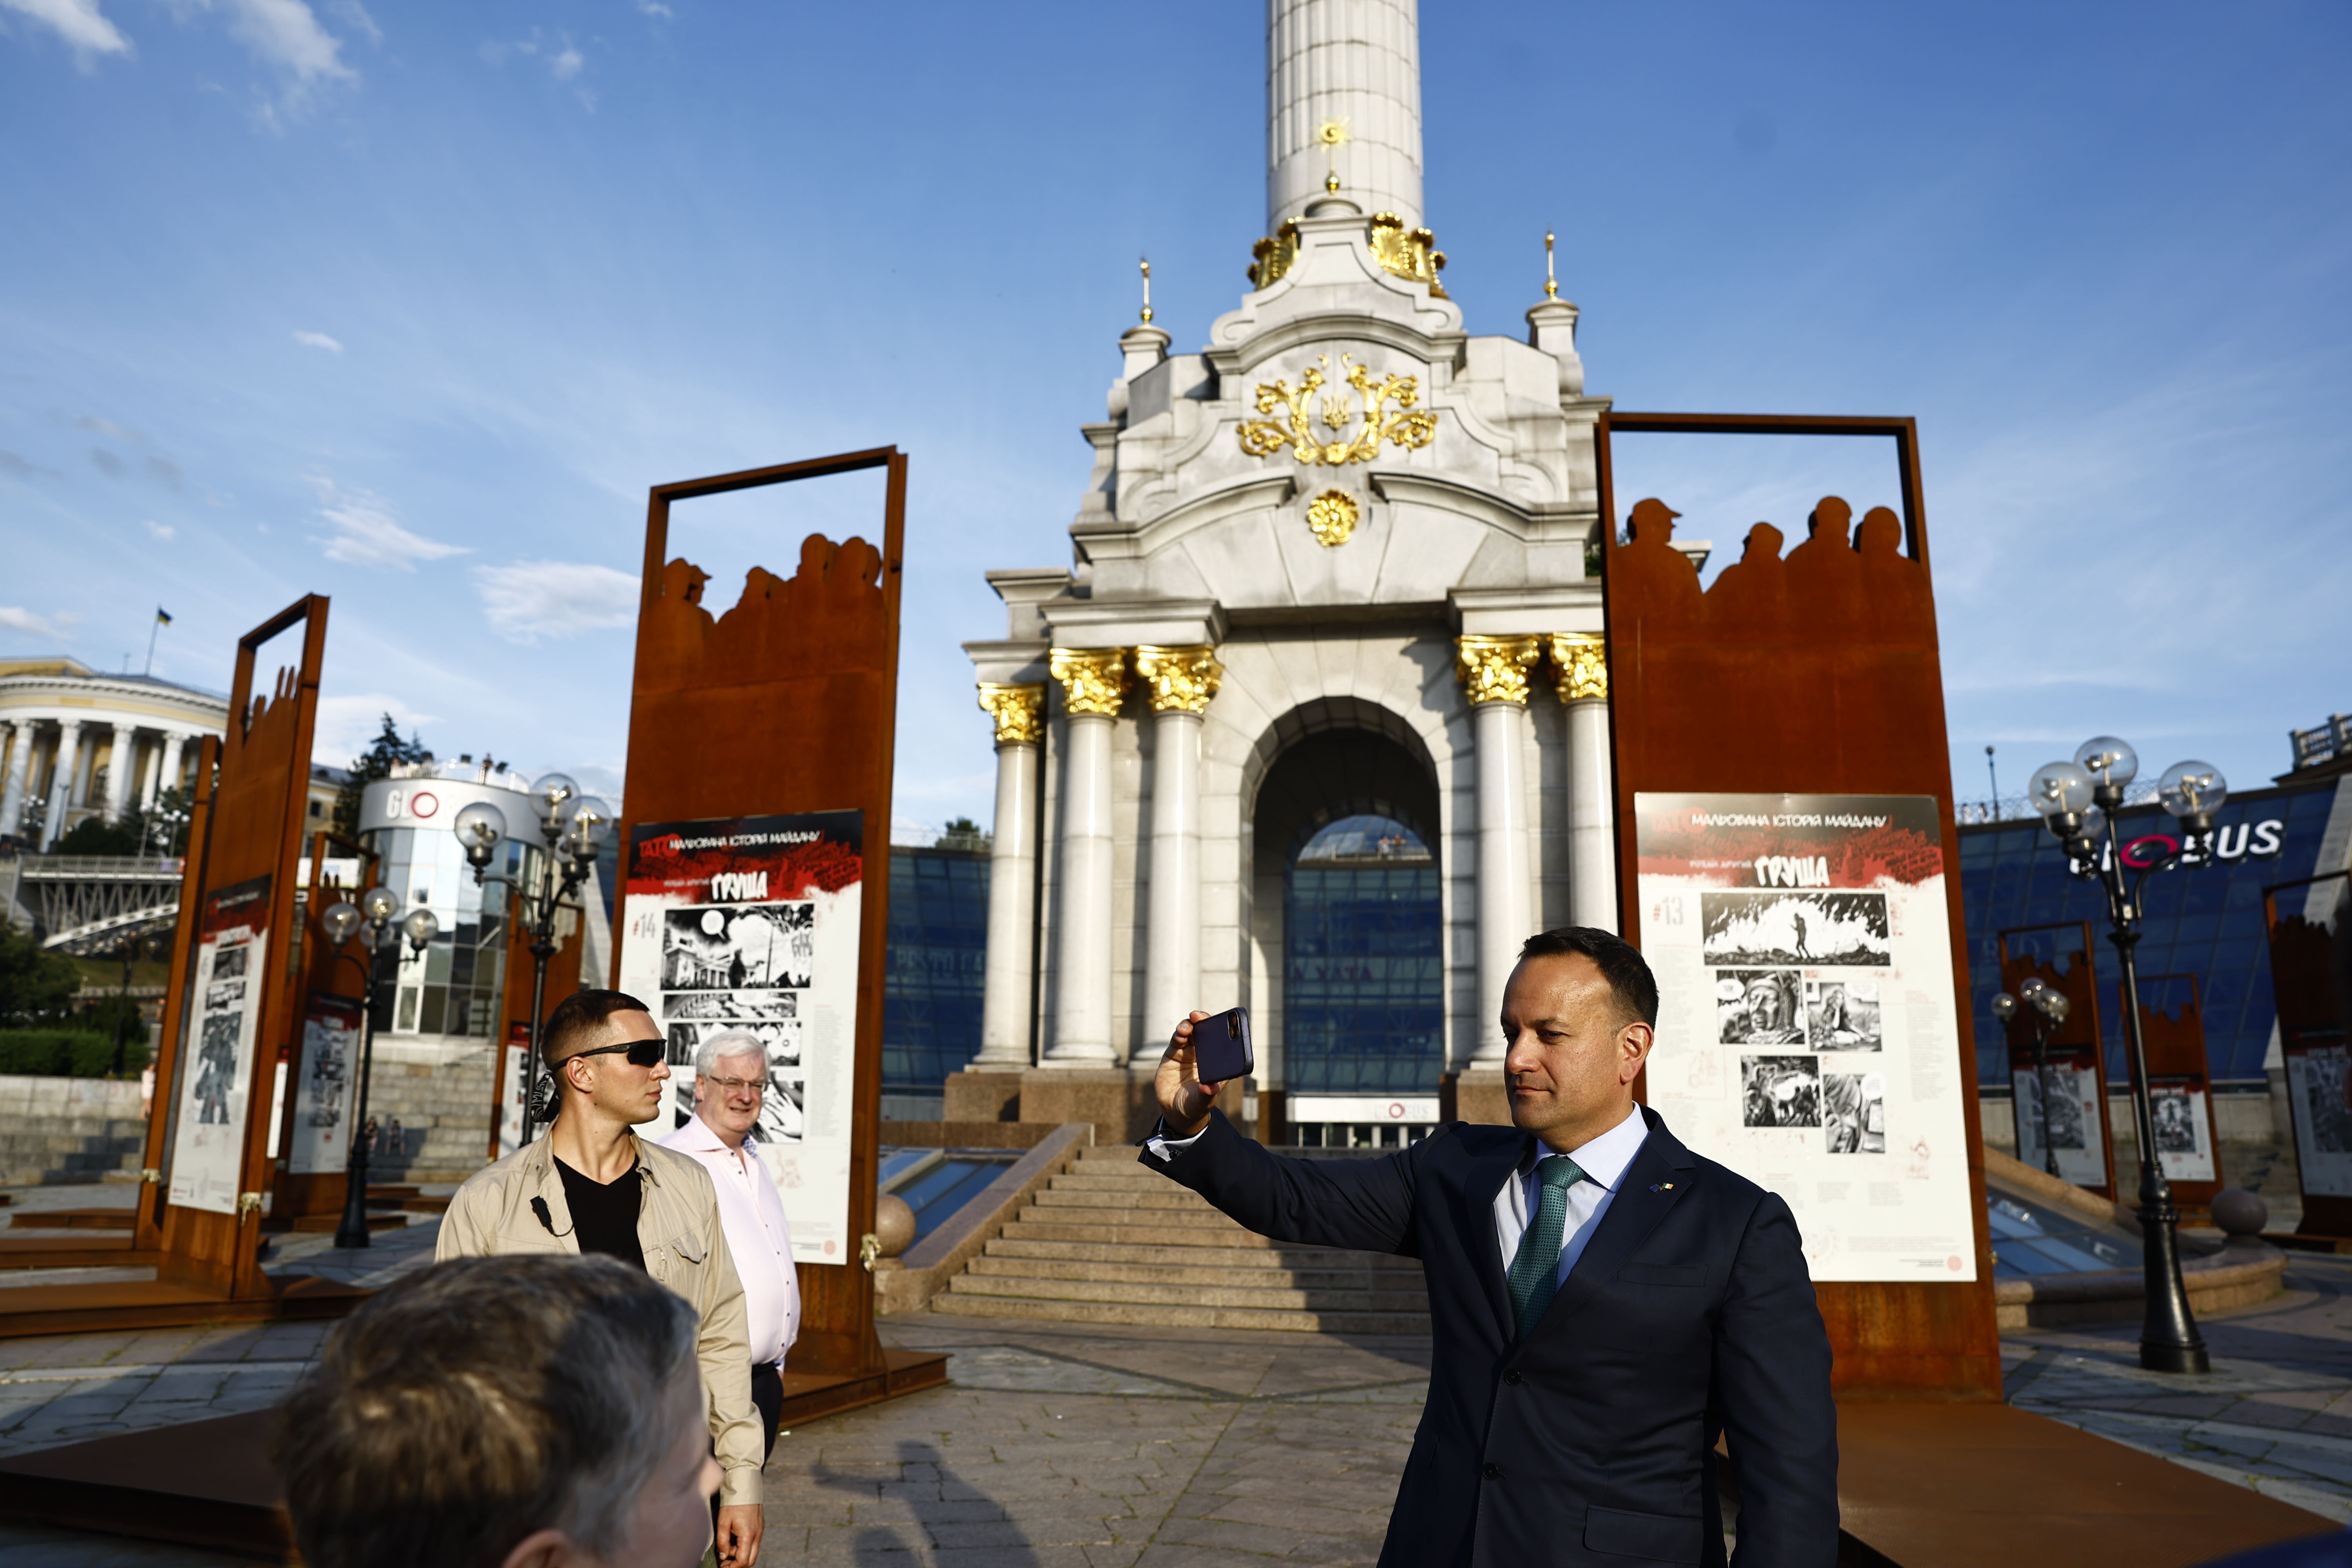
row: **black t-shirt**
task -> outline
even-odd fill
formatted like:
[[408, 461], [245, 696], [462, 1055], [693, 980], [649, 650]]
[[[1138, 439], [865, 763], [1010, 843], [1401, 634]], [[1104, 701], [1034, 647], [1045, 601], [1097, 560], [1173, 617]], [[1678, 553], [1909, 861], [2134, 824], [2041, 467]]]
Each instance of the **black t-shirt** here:
[[555, 1158], [581, 1253], [608, 1255], [642, 1270], [646, 1266], [637, 1227], [642, 1201], [641, 1173], [635, 1164], [611, 1184], [599, 1184]]

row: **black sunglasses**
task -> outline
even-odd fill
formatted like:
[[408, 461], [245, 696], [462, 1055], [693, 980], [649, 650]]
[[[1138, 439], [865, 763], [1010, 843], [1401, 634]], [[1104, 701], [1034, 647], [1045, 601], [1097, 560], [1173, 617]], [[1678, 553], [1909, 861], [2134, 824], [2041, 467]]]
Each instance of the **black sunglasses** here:
[[667, 1041], [661, 1037], [625, 1042], [581, 1051], [564, 1059], [570, 1061], [598, 1055], [625, 1053], [630, 1064], [639, 1068], [650, 1068], [663, 1062], [667, 1055]]

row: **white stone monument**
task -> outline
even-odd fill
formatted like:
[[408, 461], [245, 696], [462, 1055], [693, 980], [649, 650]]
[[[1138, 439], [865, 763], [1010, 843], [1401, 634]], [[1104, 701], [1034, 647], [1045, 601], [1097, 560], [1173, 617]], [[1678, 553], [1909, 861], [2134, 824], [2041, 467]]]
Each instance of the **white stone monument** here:
[[1022, 1120], [1148, 1118], [1148, 1078], [1171, 1026], [1191, 1007], [1249, 1006], [1257, 1044], [1259, 1096], [1283, 1088], [1284, 879], [1289, 859], [1320, 823], [1366, 811], [1402, 819], [1428, 844], [1441, 870], [1445, 1070], [1462, 1076], [1464, 1114], [1502, 1121], [1500, 993], [1521, 941], [1547, 925], [1616, 926], [1601, 586], [1587, 550], [1599, 540], [1592, 426], [1608, 400], [1587, 396], [1574, 339], [1578, 310], [1549, 284], [1528, 313], [1527, 340], [1466, 335], [1423, 216], [1414, 0], [1269, 0], [1267, 234], [1255, 244], [1251, 292], [1211, 326], [1204, 349], [1177, 355], [1150, 310], [1119, 339], [1124, 362], [1102, 422], [1082, 427], [1097, 457], [1071, 530], [1072, 566], [989, 574], [1010, 615], [1004, 640], [966, 644], [996, 728], [999, 759], [982, 1050], [949, 1085], [948, 1116], [994, 1115], [1018, 1092]]

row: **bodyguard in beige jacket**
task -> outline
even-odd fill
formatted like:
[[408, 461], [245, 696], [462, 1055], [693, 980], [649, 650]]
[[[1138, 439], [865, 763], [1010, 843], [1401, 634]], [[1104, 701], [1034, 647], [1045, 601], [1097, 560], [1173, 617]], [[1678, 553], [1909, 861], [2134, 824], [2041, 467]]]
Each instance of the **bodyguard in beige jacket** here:
[[718, 1497], [716, 1555], [722, 1568], [751, 1568], [758, 1559], [763, 1521], [760, 1504], [763, 1444], [751, 1394], [748, 1325], [742, 1290], [730, 1253], [709, 1173], [697, 1160], [638, 1138], [631, 1129], [659, 1112], [668, 1077], [662, 1033], [642, 1003], [619, 992], [589, 990], [564, 1000], [547, 1019], [544, 1051], [558, 1084], [560, 1110], [542, 1137], [471, 1176], [456, 1194], [440, 1228], [436, 1259], [496, 1254], [603, 1252], [635, 1265], [693, 1304], [700, 1317], [698, 1348], [714, 1450], [725, 1474]]

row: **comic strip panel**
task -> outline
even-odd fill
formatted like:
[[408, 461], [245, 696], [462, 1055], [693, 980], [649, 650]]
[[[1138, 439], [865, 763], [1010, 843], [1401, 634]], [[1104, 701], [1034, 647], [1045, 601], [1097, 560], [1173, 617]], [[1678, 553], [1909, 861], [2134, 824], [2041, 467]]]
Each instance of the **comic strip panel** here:
[[1893, 960], [1886, 894], [1871, 892], [1779, 892], [1707, 891], [1701, 893], [1703, 961], [1709, 965], [1764, 967], [1774, 965], [1888, 967]]
[[664, 990], [740, 990], [746, 988], [805, 988], [811, 984], [814, 941], [814, 904], [807, 901], [755, 906], [673, 909], [664, 911], [662, 977]]
[[1753, 1128], [1790, 1127], [1818, 1127], [1822, 1125], [1822, 1076], [1818, 1058], [1812, 1056], [1748, 1056], [1741, 1057], [1744, 1125]]
[[1804, 1015], [1800, 1006], [1800, 977], [1794, 970], [1727, 970], [1716, 972], [1717, 1005], [1719, 1043], [1730, 1045], [1802, 1047], [1806, 1043]]
[[2289, 1058], [2290, 1069], [2298, 1069], [2304, 1090], [2304, 1099], [2316, 1152], [2336, 1154], [2352, 1153], [2352, 1105], [2347, 1105], [2347, 1063], [2352, 1060], [2343, 1049], [2313, 1050]]
[[1880, 1006], [1880, 988], [1877, 980], [1808, 980], [1803, 988], [1809, 1038], [1815, 1050], [1883, 1050], [1883, 1028]]
[[2019, 1125], [2035, 1130], [2043, 1142], [2038, 1145], [2062, 1150], [2085, 1149], [2086, 1131], [2082, 1103], [2074, 1088], [2074, 1071], [2069, 1068], [2053, 1073], [2046, 1115], [2042, 1101], [2041, 1074], [2024, 1071], [2013, 1075], [2012, 1085]]
[[1822, 1078], [1823, 1121], [1828, 1152], [1832, 1154], [1883, 1153], [1886, 1150], [1884, 1075], [1877, 1073], [1832, 1073]]
[[2161, 1154], [2194, 1155], [2200, 1152], [2201, 1131], [2189, 1089], [2158, 1083], [2152, 1086], [2150, 1098], [2154, 1121], [2155, 1145]]

